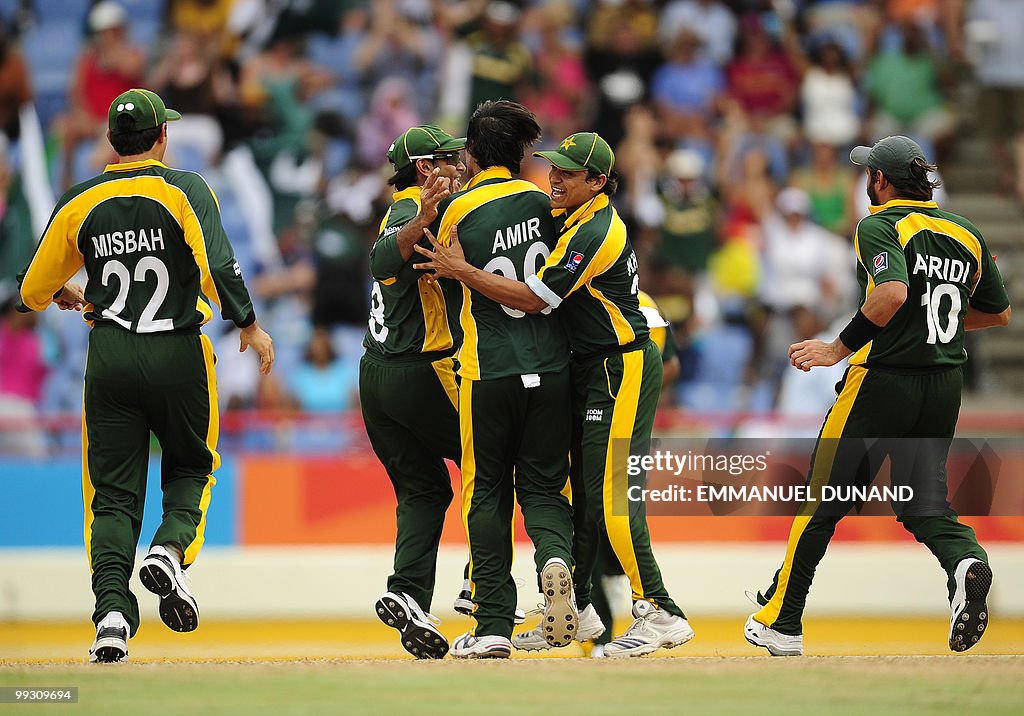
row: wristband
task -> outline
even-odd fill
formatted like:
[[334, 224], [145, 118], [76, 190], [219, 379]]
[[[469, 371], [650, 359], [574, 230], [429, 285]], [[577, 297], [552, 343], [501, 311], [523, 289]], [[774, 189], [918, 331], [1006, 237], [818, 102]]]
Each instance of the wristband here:
[[851, 352], [855, 352], [871, 341], [883, 330], [884, 326], [879, 326], [866, 317], [860, 309], [839, 335], [840, 342], [848, 348]]

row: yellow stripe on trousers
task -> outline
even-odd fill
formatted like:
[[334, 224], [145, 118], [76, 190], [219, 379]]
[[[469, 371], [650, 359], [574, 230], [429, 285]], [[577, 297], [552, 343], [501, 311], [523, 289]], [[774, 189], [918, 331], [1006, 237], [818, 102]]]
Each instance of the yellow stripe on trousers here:
[[471, 586], [471, 593], [475, 595], [475, 584], [473, 580], [473, 570], [472, 545], [469, 526], [469, 514], [474, 491], [476, 466], [475, 461], [472, 416], [472, 390], [474, 381], [467, 379], [463, 379], [458, 394], [459, 404], [458, 409], [459, 415], [462, 450], [461, 471], [461, 514], [469, 549], [469, 559], [467, 577]]
[[615, 514], [615, 486], [624, 491], [628, 486], [625, 470], [625, 455], [613, 455], [616, 444], [629, 446], [633, 435], [644, 368], [643, 350], [623, 354], [623, 377], [614, 404], [606, 454], [603, 485], [603, 510], [605, 526], [610, 545], [629, 579], [634, 601], [645, 598], [638, 564], [633, 546], [628, 507], [624, 514]]
[[84, 540], [90, 572], [92, 572], [92, 555], [91, 544], [94, 515], [92, 506], [95, 495], [95, 489], [91, 479], [89, 464], [89, 455], [88, 420], [85, 407], [84, 390], [83, 391], [82, 436], [82, 487], [84, 510]]
[[[848, 419], [868, 371], [861, 366], [850, 366], [844, 385], [833, 406], [826, 417], [817, 446], [811, 476], [809, 493], [813, 495], [820, 492], [820, 488], [828, 483], [838, 443], [838, 438], [842, 437]], [[770, 627], [778, 617], [784, 602], [796, 550], [802, 535], [820, 503], [816, 503], [810, 514], [799, 514], [793, 522], [782, 567], [779, 574], [776, 590], [771, 600], [753, 616], [756, 621]]]
[[458, 388], [455, 375], [453, 358], [449, 357], [434, 362], [431, 364], [447, 396], [451, 402], [453, 407], [458, 411]]
[[217, 483], [213, 473], [217, 470], [221, 461], [216, 449], [219, 437], [219, 414], [214, 351], [209, 337], [204, 334], [200, 336], [206, 372], [209, 406], [210, 411], [206, 441], [212, 460], [211, 472], [207, 477], [207, 482], [202, 493], [199, 508], [202, 515], [197, 526], [195, 539], [184, 550], [183, 565], [187, 566], [194, 562], [204, 542], [207, 514], [211, 498], [211, 489]]

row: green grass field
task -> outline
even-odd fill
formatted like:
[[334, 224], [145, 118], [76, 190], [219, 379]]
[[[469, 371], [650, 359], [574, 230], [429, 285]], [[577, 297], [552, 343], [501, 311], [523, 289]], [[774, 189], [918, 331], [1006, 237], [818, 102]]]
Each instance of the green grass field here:
[[[419, 715], [472, 713], [501, 714], [672, 714], [846, 714], [1019, 714], [1024, 700], [1024, 657], [1006, 656], [913, 657], [806, 657], [798, 660], [755, 657], [651, 658], [623, 661], [575, 659], [514, 660], [506, 662], [416, 662], [405, 660], [320, 660], [265, 662], [149, 662], [141, 664], [0, 666], [0, 686], [79, 686], [78, 705], [32, 705], [24, 713], [197, 714], [212, 716], [223, 714], [415, 714]], [[2, 706], [4, 713], [21, 713], [19, 706]]]
[[[198, 716], [225, 714], [304, 716], [326, 714], [390, 716], [540, 714], [635, 716], [645, 714], [884, 714], [985, 714], [1021, 714], [1024, 696], [1024, 620], [996, 619], [981, 644], [965, 655], [950, 655], [945, 644], [947, 621], [942, 617], [810, 618], [805, 625], [807, 657], [777, 660], [748, 645], [741, 637], [742, 617], [704, 617], [693, 620], [698, 637], [680, 648], [635, 660], [588, 660], [578, 645], [551, 652], [516, 654], [511, 661], [473, 662], [416, 662], [401, 649], [392, 630], [373, 620], [261, 622], [208, 620], [195, 634], [176, 634], [150, 619], [130, 643], [131, 663], [89, 666], [84, 659], [93, 634], [90, 623], [0, 623], [0, 686], [79, 688], [79, 705], [0, 706], [0, 714], [108, 714]], [[469, 624], [467, 620], [451, 619], [444, 629], [451, 639]]]

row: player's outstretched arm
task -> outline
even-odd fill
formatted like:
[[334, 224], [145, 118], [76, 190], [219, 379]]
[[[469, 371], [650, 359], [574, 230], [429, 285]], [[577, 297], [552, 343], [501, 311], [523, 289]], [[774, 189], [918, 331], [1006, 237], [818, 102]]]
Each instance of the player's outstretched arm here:
[[964, 326], [966, 331], [978, 330], [987, 328], [1007, 326], [1009, 324], [1011, 315], [1011, 308], [1009, 307], [998, 313], [988, 313], [980, 310], [970, 305], [965, 319]]
[[908, 287], [902, 281], [892, 280], [876, 286], [851, 322], [835, 340], [830, 343], [812, 339], [791, 345], [788, 355], [793, 366], [806, 372], [817, 366], [832, 366], [858, 350], [873, 339], [888, 323], [907, 299]]
[[261, 362], [260, 372], [265, 375], [271, 374], [274, 358], [273, 339], [258, 324], [258, 322], [254, 322], [248, 326], [240, 330], [240, 352], [244, 352], [250, 345], [258, 353]]
[[547, 303], [533, 292], [527, 284], [476, 268], [466, 261], [458, 236], [457, 226], [453, 226], [450, 235], [450, 242], [448, 246], [442, 246], [429, 230], [425, 228], [423, 233], [430, 241], [433, 247], [432, 251], [419, 245], [414, 246], [415, 250], [429, 260], [413, 265], [416, 269], [434, 272], [433, 278], [450, 278], [461, 282], [491, 299], [508, 307], [531, 313], [538, 313], [547, 307]]

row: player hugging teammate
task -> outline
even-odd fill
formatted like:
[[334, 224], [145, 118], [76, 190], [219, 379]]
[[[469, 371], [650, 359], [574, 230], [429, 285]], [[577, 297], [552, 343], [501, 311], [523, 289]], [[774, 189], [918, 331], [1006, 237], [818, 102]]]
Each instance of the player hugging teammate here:
[[[467, 575], [475, 627], [452, 644], [453, 656], [468, 658], [508, 658], [513, 647], [534, 651], [599, 637], [606, 629], [590, 601], [591, 577], [599, 539], [606, 539], [632, 586], [635, 620], [624, 635], [606, 645], [607, 656], [635, 656], [685, 643], [694, 635], [682, 612], [667, 593], [651, 548], [644, 507], [623, 499], [629, 485], [644, 481], [645, 475], [627, 477], [612, 458], [613, 445], [623, 453], [648, 449], [662, 376], [662, 359], [638, 300], [637, 261], [620, 218], [609, 202], [617, 184], [612, 149], [595, 133], [576, 133], [562, 140], [558, 151], [537, 153], [551, 162], [551, 198], [530, 182], [515, 179], [526, 150], [541, 137], [535, 117], [523, 105], [500, 100], [481, 104], [471, 117], [466, 141], [468, 180], [460, 192], [456, 177], [443, 178], [426, 164], [418, 170], [424, 187], [418, 215], [390, 223], [397, 203], [384, 221], [374, 252], [399, 250], [387, 275], [376, 273], [364, 372], [378, 338], [400, 328], [395, 316], [421, 314], [411, 302], [437, 290], [452, 326], [437, 329], [462, 338], [457, 354], [459, 435], [461, 442], [462, 514], [471, 554]], [[414, 541], [432, 547], [419, 553], [416, 571], [426, 578], [398, 594], [393, 584], [377, 604], [378, 617], [401, 632], [403, 646], [417, 657], [441, 658], [449, 646], [409, 592], [419, 589], [429, 605], [443, 510], [439, 499], [429, 530], [418, 532]], [[511, 574], [513, 499], [519, 500], [533, 545], [544, 609], [539, 627], [512, 638], [516, 591]], [[397, 453], [374, 437], [382, 427], [364, 406], [372, 442], [395, 483], [400, 513], [395, 572], [405, 551], [402, 529], [404, 497], [391, 467]], [[389, 301], [381, 282], [403, 277], [421, 288]], [[400, 137], [388, 157], [393, 162], [411, 159], [407, 140], [422, 133], [417, 127]], [[422, 413], [414, 418], [407, 444], [434, 428]], [[434, 134], [435, 150], [424, 144], [417, 162], [434, 158], [446, 139]], [[412, 460], [410, 472], [426, 473], [429, 462]], [[409, 381], [391, 390], [415, 390]], [[419, 242], [421, 231], [432, 246]], [[382, 380], [372, 390], [385, 390]]]

